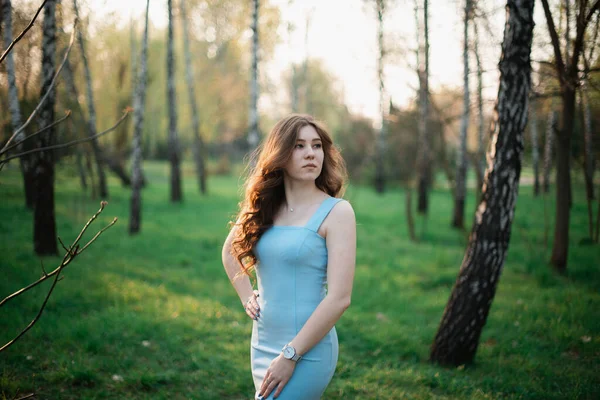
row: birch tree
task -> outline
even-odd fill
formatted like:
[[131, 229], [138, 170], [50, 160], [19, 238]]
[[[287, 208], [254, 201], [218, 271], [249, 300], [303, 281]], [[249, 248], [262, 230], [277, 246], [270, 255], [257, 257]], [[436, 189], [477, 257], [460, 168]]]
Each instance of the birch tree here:
[[375, 188], [378, 193], [382, 194], [385, 189], [385, 176], [384, 165], [385, 143], [386, 129], [385, 110], [386, 106], [385, 91], [383, 75], [384, 59], [385, 52], [383, 39], [384, 27], [383, 20], [385, 12], [385, 0], [376, 0], [376, 10], [378, 22], [377, 41], [378, 39], [378, 50], [377, 71], [379, 86], [379, 99], [380, 125], [376, 142], [376, 155]]
[[[22, 126], [21, 113], [17, 88], [13, 53], [9, 52], [6, 56], [5, 61], [8, 85], [8, 108], [11, 119], [11, 126], [14, 133]], [[19, 159], [23, 180], [26, 207], [30, 209], [34, 209], [32, 164], [32, 160], [30, 156], [24, 156]], [[3, 0], [0, 4], [2, 7], [2, 16], [4, 44], [7, 49], [13, 40], [12, 25], [12, 5], [11, 0]], [[25, 132], [21, 132], [14, 140], [21, 143], [25, 138]], [[24, 144], [20, 144], [17, 148], [17, 152], [22, 153], [25, 149]]]
[[492, 139], [492, 148], [487, 156], [490, 160], [485, 175], [481, 201], [478, 206], [468, 244], [458, 277], [445, 310], [431, 350], [430, 359], [435, 362], [456, 366], [473, 362], [476, 353], [480, 336], [488, 315], [495, 293], [508, 249], [518, 192], [523, 148], [523, 133], [527, 120], [528, 100], [531, 82], [530, 56], [534, 24], [533, 17], [534, 0], [508, 0], [502, 52], [499, 63], [500, 81], [494, 116]]
[[459, 143], [457, 154], [457, 159], [456, 188], [454, 192], [454, 209], [452, 225], [454, 228], [464, 229], [464, 214], [466, 191], [467, 153], [467, 134], [469, 123], [469, 109], [470, 105], [469, 90], [469, 53], [468, 30], [471, 11], [471, 0], [465, 0], [463, 34], [463, 63], [464, 67], [463, 72], [464, 91], [463, 100], [463, 111]]
[[482, 187], [484, 170], [485, 170], [485, 149], [484, 138], [485, 126], [483, 106], [483, 71], [480, 53], [479, 38], [478, 25], [476, 20], [473, 20], [474, 39], [473, 48], [473, 52], [475, 56], [477, 71], [477, 107], [478, 111], [477, 138], [477, 149], [475, 166], [477, 181], [476, 193], [480, 192]]
[[191, 116], [192, 116], [192, 124], [194, 144], [193, 149], [193, 155], [195, 163], [199, 189], [202, 194], [207, 194], [206, 177], [206, 173], [204, 161], [205, 157], [204, 143], [200, 134], [200, 121], [198, 109], [196, 102], [196, 95], [193, 68], [191, 61], [191, 54], [189, 42], [189, 32], [187, 20], [186, 1], [180, 1], [181, 16], [183, 24], [183, 31], [184, 51], [186, 78]]
[[545, 136], [544, 153], [543, 178], [543, 189], [544, 193], [549, 193], [550, 189], [550, 175], [552, 167], [552, 163], [554, 148], [554, 138], [556, 129], [557, 113], [554, 108], [555, 108], [554, 101], [552, 101], [551, 105], [551, 109], [548, 115], [548, 120], [546, 126]]
[[167, 101], [169, 120], [169, 133], [168, 137], [169, 159], [171, 168], [170, 183], [170, 198], [172, 202], [182, 202], [181, 174], [180, 171], [180, 153], [177, 129], [177, 116], [175, 87], [174, 76], [174, 61], [173, 38], [173, 27], [172, 0], [167, 0], [168, 16], [167, 61]]
[[146, 90], [147, 72], [148, 27], [148, 22], [149, 6], [150, 0], [147, 0], [145, 16], [145, 23], [140, 60], [136, 90], [136, 95], [134, 101], [134, 130], [132, 160], [132, 191], [130, 211], [129, 234], [135, 234], [140, 231], [141, 223], [141, 191], [143, 178], [142, 173], [142, 133], [144, 117], [144, 110]]
[[538, 125], [536, 107], [536, 102], [532, 97], [531, 104], [529, 109], [530, 113], [530, 122], [529, 120], [531, 137], [532, 157], [532, 162], [533, 168], [534, 178], [533, 193], [536, 198], [539, 194], [540, 189], [539, 178], [539, 156], [538, 133]]
[[259, 141], [259, 125], [257, 105], [258, 101], [258, 94], [259, 90], [258, 85], [259, 37], [258, 25], [259, 13], [259, 0], [253, 0], [253, 4], [252, 23], [251, 28], [253, 33], [252, 42], [252, 59], [251, 70], [250, 93], [249, 126], [248, 137], [247, 139], [250, 150], [255, 149]]
[[[33, 158], [34, 196], [34, 248], [37, 255], [57, 255], [54, 191], [54, 155], [53, 150], [37, 152]], [[44, 8], [44, 18], [42, 28], [43, 35], [42, 43], [41, 87], [40, 98], [49, 92], [48, 97], [41, 107], [38, 121], [40, 129], [48, 126], [54, 123], [55, 89], [50, 85], [55, 74], [56, 36], [56, 0], [48, 0]], [[55, 144], [55, 130], [52, 126], [44, 134], [36, 136], [37, 147], [45, 147]]]
[[418, 47], [422, 48], [423, 62], [421, 63], [418, 56], [418, 60], [419, 72], [418, 70], [420, 88], [419, 95], [420, 104], [419, 123], [419, 153], [417, 158], [418, 188], [418, 212], [426, 215], [428, 211], [429, 199], [428, 195], [431, 176], [431, 158], [430, 139], [428, 130], [429, 110], [429, 43], [428, 20], [428, 0], [423, 0], [423, 27], [421, 36], [421, 30], [417, 25], [418, 38]]
[[[88, 111], [87, 123], [89, 136], [92, 137], [97, 134], [96, 116], [92, 83], [92, 79], [88, 61], [85, 48], [85, 43], [81, 28], [77, 32], [77, 39], [79, 46], [82, 59], [86, 85], [86, 92]], [[98, 184], [99, 194], [103, 199], [108, 197], [108, 189], [104, 169], [102, 152], [97, 139], [92, 139], [91, 144], [95, 160], [98, 177]], [[73, 8], [77, 19], [80, 20], [77, 0], [73, 0]]]

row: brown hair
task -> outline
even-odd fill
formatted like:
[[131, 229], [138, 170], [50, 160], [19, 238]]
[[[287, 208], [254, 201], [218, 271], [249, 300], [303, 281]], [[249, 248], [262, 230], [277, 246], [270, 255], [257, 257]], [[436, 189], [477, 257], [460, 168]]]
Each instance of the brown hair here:
[[343, 195], [345, 182], [347, 177], [345, 162], [324, 126], [310, 115], [300, 114], [291, 114], [278, 121], [263, 143], [254, 154], [254, 158], [259, 157], [254, 168], [250, 173], [245, 183], [245, 193], [244, 198], [241, 202], [236, 224], [238, 228], [233, 240], [231, 254], [239, 260], [241, 267], [240, 273], [250, 274], [257, 261], [254, 249], [260, 237], [273, 223], [275, 214], [285, 199], [283, 172], [284, 167], [291, 156], [301, 128], [310, 125], [315, 129], [322, 141], [324, 156], [322, 171], [315, 181], [317, 188], [334, 197]]

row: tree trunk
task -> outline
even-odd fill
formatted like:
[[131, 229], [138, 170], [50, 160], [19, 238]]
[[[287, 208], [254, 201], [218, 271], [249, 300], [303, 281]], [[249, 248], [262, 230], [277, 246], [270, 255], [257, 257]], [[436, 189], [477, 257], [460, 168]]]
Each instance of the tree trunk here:
[[478, 208], [469, 241], [458, 277], [447, 305], [431, 350], [430, 361], [455, 366], [470, 363], [474, 360], [480, 336], [491, 306], [508, 249], [518, 191], [523, 147], [523, 133], [527, 119], [527, 105], [530, 88], [530, 56], [533, 31], [533, 12], [534, 0], [507, 0], [507, 21], [505, 26], [500, 63], [500, 81], [492, 142], [494, 147], [488, 155], [490, 163], [486, 172], [481, 201]]
[[[130, 186], [131, 182], [130, 178], [119, 161], [106, 154], [100, 146], [98, 142], [95, 139], [92, 143], [95, 161], [99, 156], [103, 164], [105, 163], [109, 168], [121, 181], [122, 185], [126, 187]], [[89, 122], [86, 121], [83, 109], [79, 101], [79, 93], [74, 83], [75, 82], [72, 68], [68, 59], [66, 60], [64, 67], [66, 77], [65, 81], [68, 89], [69, 90], [81, 122], [89, 127], [91, 126]], [[96, 191], [92, 190], [92, 198], [96, 198]], [[88, 134], [92, 136], [91, 129], [88, 129]], [[96, 160], [96, 165], [98, 168], [98, 163]], [[94, 142], [96, 143], [96, 147], [94, 147]], [[100, 183], [99, 186], [103, 186]]]
[[[424, 11], [423, 9], [424, 61], [424, 65], [422, 69], [419, 65], [420, 99], [419, 139], [418, 174], [418, 213], [426, 215], [428, 211], [429, 199], [428, 193], [430, 185], [431, 172], [430, 140], [428, 131], [429, 107], [429, 46], [428, 23], [428, 0], [424, 0], [423, 3]], [[421, 30], [417, 29], [418, 33]]]
[[[22, 125], [15, 71], [13, 53], [9, 52], [6, 57], [5, 61], [8, 83], [8, 108], [10, 113], [12, 132], [17, 131]], [[32, 163], [32, 158], [29, 156], [24, 156], [19, 158], [21, 173], [22, 171], [26, 207], [30, 209], [34, 208], [34, 193]], [[11, 0], [3, 0], [2, 4], [2, 16], [4, 43], [6, 49], [12, 43], [12, 7]], [[30, 149], [30, 146], [26, 146], [24, 143], [16, 147], [18, 154]], [[14, 140], [16, 144], [22, 141], [27, 137], [23, 131]]]
[[[477, 95], [478, 117], [478, 143], [475, 166], [477, 179], [477, 183], [476, 194], [481, 192], [483, 181], [483, 176], [485, 169], [485, 156], [484, 133], [485, 129], [484, 125], [483, 102], [483, 70], [479, 50], [479, 38], [477, 24], [474, 20], [473, 24], [474, 32], [474, 51], [477, 67]], [[479, 202], [479, 196], [476, 200]]]
[[533, 189], [534, 197], [538, 197], [540, 188], [539, 181], [539, 156], [538, 133], [537, 115], [536, 108], [536, 102], [532, 98], [530, 108], [530, 129], [531, 135], [532, 157], [532, 161], [534, 176], [534, 182]]
[[383, 72], [384, 59], [383, 36], [383, 18], [385, 10], [383, 0], [377, 0], [378, 32], [378, 47], [379, 51], [377, 69], [378, 67], [380, 115], [381, 120], [376, 145], [377, 152], [375, 178], [375, 188], [377, 193], [382, 194], [385, 189], [385, 175], [384, 168], [385, 146], [386, 123], [385, 118], [385, 109], [387, 105], [385, 99]]
[[[57, 255], [56, 230], [54, 196], [54, 155], [52, 150], [35, 153], [33, 160], [33, 166], [35, 187], [34, 206], [34, 248], [37, 255]], [[55, 73], [56, 35], [56, 19], [55, 14], [56, 0], [48, 0], [44, 8], [41, 76], [42, 76], [40, 99], [50, 89], [50, 85]], [[39, 119], [40, 129], [52, 124], [54, 119], [55, 91], [53, 88], [40, 110]], [[53, 145], [55, 141], [55, 129], [51, 128], [43, 134], [37, 136], [37, 147], [43, 147]]]
[[251, 28], [253, 32], [252, 60], [251, 71], [250, 103], [249, 116], [249, 129], [247, 141], [248, 141], [249, 150], [252, 151], [257, 147], [259, 140], [259, 126], [257, 105], [258, 99], [258, 62], [259, 40], [258, 22], [259, 16], [259, 0], [253, 0], [253, 11], [252, 24]]
[[169, 137], [168, 141], [169, 155], [169, 159], [171, 166], [170, 198], [171, 202], [182, 202], [183, 198], [181, 183], [180, 162], [180, 153], [177, 130], [177, 117], [175, 88], [174, 75], [174, 61], [173, 38], [173, 27], [172, 4], [172, 0], [168, 0], [168, 28], [167, 51], [167, 89], [169, 124]]
[[543, 183], [543, 187], [544, 193], [549, 193], [550, 187], [550, 174], [552, 167], [552, 161], [554, 149], [554, 140], [556, 132], [556, 128], [557, 114], [554, 108], [554, 102], [552, 102], [551, 108], [550, 112], [548, 116], [548, 122], [546, 128], [545, 142], [544, 151], [544, 160]]
[[142, 135], [146, 89], [147, 71], [148, 26], [149, 4], [150, 0], [147, 0], [145, 16], [145, 24], [140, 61], [140, 66], [138, 74], [138, 79], [134, 104], [134, 130], [132, 160], [132, 191], [129, 230], [130, 235], [139, 233], [141, 225], [141, 199], [142, 177]]
[[593, 207], [593, 201], [595, 197], [593, 180], [594, 176], [595, 163], [592, 142], [592, 127], [590, 103], [588, 92], [587, 82], [584, 82], [580, 90], [583, 119], [584, 141], [584, 174], [586, 189], [586, 195], [588, 207], [589, 221], [589, 228], [590, 238], [593, 242], [594, 236]]
[[469, 63], [468, 52], [469, 48], [468, 35], [468, 28], [470, 16], [471, 0], [465, 0], [465, 10], [463, 36], [463, 56], [464, 72], [463, 76], [464, 84], [463, 109], [463, 114], [461, 124], [460, 141], [457, 156], [456, 188], [455, 193], [452, 227], [460, 229], [464, 229], [464, 211], [466, 192], [467, 152], [467, 134], [469, 123], [469, 109], [470, 105], [469, 94]]
[[[95, 108], [92, 85], [92, 80], [89, 66], [85, 49], [85, 45], [82, 30], [78, 28], [77, 33], [77, 38], [82, 58], [86, 84], [86, 93], [88, 109], [88, 127], [90, 137], [95, 136], [97, 133]], [[104, 199], [108, 197], [108, 191], [106, 179], [104, 171], [103, 159], [97, 139], [92, 139], [91, 143], [94, 155], [98, 177], [99, 189], [100, 196]], [[80, 20], [77, 2], [77, 0], [73, 0], [73, 8], [77, 19]]]
[[562, 273], [566, 272], [566, 268], [568, 256], [569, 223], [570, 217], [570, 194], [571, 186], [570, 161], [571, 135], [573, 131], [575, 104], [575, 88], [569, 89], [564, 90], [562, 98], [563, 104], [562, 127], [557, 131], [556, 138], [557, 142], [556, 151], [556, 206], [554, 238], [551, 262], [554, 267], [558, 272]]
[[191, 60], [191, 53], [189, 43], [189, 34], [187, 22], [186, 8], [185, 1], [180, 3], [183, 26], [184, 51], [185, 59], [186, 80], [187, 82], [189, 102], [192, 119], [193, 134], [194, 140], [193, 153], [196, 169], [199, 191], [203, 194], [207, 194], [206, 179], [206, 171], [204, 162], [205, 156], [205, 147], [200, 132], [200, 123], [198, 109], [196, 104], [195, 89], [195, 82], [193, 78], [193, 70]]

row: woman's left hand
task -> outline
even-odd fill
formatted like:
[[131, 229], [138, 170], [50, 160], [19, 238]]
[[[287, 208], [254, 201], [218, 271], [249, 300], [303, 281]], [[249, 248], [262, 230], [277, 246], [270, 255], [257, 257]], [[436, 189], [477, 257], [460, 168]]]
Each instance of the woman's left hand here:
[[281, 354], [272, 361], [267, 371], [261, 387], [259, 393], [260, 398], [267, 398], [273, 389], [277, 388], [274, 394], [274, 398], [277, 398], [293, 374], [297, 362], [284, 358], [282, 354]]

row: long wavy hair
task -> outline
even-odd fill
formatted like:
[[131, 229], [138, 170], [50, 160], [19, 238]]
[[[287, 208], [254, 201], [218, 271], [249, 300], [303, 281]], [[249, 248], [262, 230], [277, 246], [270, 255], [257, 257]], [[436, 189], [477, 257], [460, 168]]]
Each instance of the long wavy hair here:
[[342, 196], [345, 190], [345, 184], [347, 177], [346, 165], [338, 149], [333, 143], [330, 135], [322, 124], [309, 115], [301, 114], [291, 114], [278, 121], [263, 143], [254, 153], [252, 159], [256, 160], [254, 168], [250, 169], [252, 161], [248, 164], [248, 175], [244, 187], [244, 198], [239, 204], [239, 211], [236, 224], [238, 228], [234, 236], [231, 253], [240, 263], [241, 269], [238, 275], [245, 273], [249, 277], [257, 262], [254, 249], [259, 239], [266, 230], [273, 225], [274, 217], [285, 199], [284, 182], [284, 168], [291, 156], [297, 140], [299, 132], [302, 128], [309, 125], [314, 128], [321, 139], [324, 153], [322, 171], [315, 181], [316, 187], [333, 197]]

